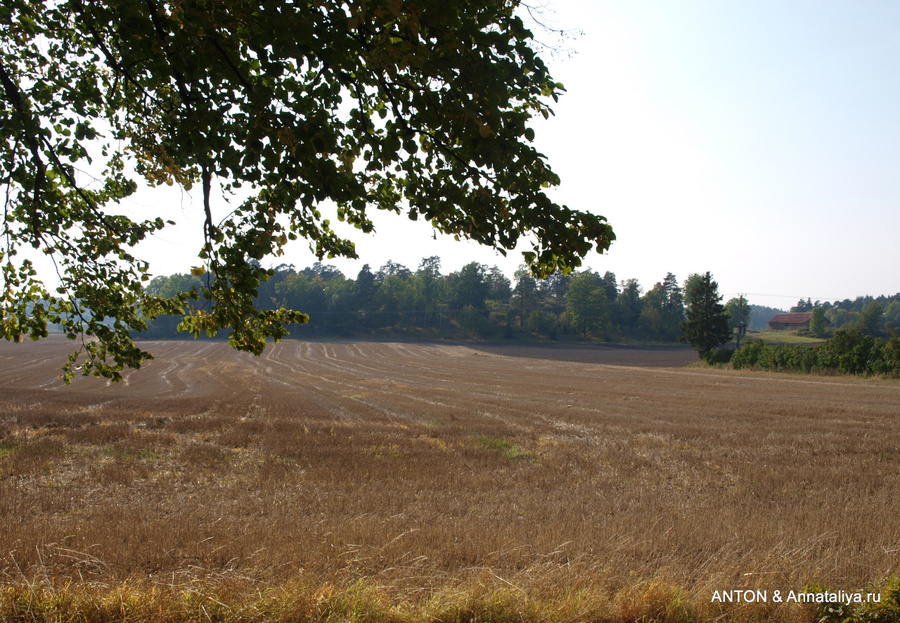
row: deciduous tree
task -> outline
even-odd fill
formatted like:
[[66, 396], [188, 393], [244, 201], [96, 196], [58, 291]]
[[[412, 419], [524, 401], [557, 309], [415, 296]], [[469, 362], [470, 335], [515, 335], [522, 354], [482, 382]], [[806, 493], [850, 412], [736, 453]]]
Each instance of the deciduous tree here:
[[436, 298], [441, 281], [440, 265], [442, 260], [437, 256], [432, 256], [427, 258], [423, 258], [416, 273], [418, 291], [423, 301], [424, 306], [423, 321], [423, 327], [427, 327], [429, 311], [434, 309], [434, 302]]
[[527, 267], [523, 266], [515, 271], [514, 277], [516, 285], [513, 290], [514, 301], [519, 313], [519, 323], [521, 328], [525, 330], [526, 318], [537, 308], [540, 298], [540, 294], [538, 288], [538, 284], [531, 272]]
[[622, 282], [622, 289], [617, 299], [617, 319], [621, 328], [632, 334], [635, 330], [642, 312], [642, 294], [640, 285], [637, 279], [632, 278]]
[[609, 306], [605, 288], [602, 279], [595, 272], [587, 271], [575, 276], [570, 283], [566, 295], [566, 313], [575, 329], [585, 338], [589, 332], [597, 336], [604, 336], [610, 317]]
[[378, 288], [375, 277], [368, 264], [365, 264], [357, 275], [356, 286], [359, 307], [363, 309], [363, 317], [366, 328], [369, 326], [372, 303]]
[[857, 323], [858, 329], [863, 333], [869, 335], [879, 335], [882, 330], [884, 312], [882, 307], [877, 301], [871, 301], [859, 316]]
[[476, 262], [472, 262], [465, 265], [458, 273], [454, 274], [451, 283], [451, 305], [458, 312], [467, 307], [471, 307], [475, 312], [482, 313], [486, 311], [486, 301], [492, 285], [486, 280], [487, 269], [485, 265]]
[[[2, 332], [7, 339], [46, 337], [48, 321], [60, 323], [70, 338], [81, 337], [86, 360], [73, 356], [65, 370], [68, 379], [79, 365], [84, 372], [118, 378], [122, 366], [137, 366], [150, 355], [134, 345], [129, 335], [158, 314], [183, 314], [182, 328], [195, 334], [228, 328], [233, 346], [259, 354], [268, 338], [285, 336], [288, 324], [307, 320], [298, 310], [258, 310], [253, 303], [260, 283], [272, 276], [262, 260], [279, 255], [290, 239], [306, 239], [318, 257], [356, 256], [353, 242], [337, 234], [322, 213], [323, 206], [335, 206], [339, 218], [367, 233], [373, 230], [371, 210], [380, 209], [426, 219], [440, 232], [477, 241], [505, 252], [524, 239], [531, 244], [524, 258], [538, 276], [577, 267], [590, 249], [606, 250], [615, 236], [603, 217], [554, 203], [545, 192], [560, 181], [534, 146], [533, 116], [547, 117], [563, 87], [552, 79], [519, 12], [520, 0], [406, 0], [259, 2], [255, 0], [180, 2], [168, 0], [6, 0], [0, 10], [0, 182], [4, 187], [2, 266]], [[115, 204], [135, 191], [138, 182], [200, 187], [205, 218], [203, 244], [195, 274], [207, 276], [202, 293], [206, 306], [187, 307], [188, 294], [165, 298], [143, 290], [149, 266], [135, 254], [135, 245], [167, 224], [154, 214], [137, 221], [122, 215]], [[47, 285], [19, 252], [23, 244], [45, 252], [56, 262], [60, 285]], [[239, 189], [246, 199], [228, 207], [225, 219], [214, 218], [215, 207]]]
[[822, 307], [815, 307], [812, 311], [812, 315], [810, 319], [809, 329], [812, 334], [817, 337], [825, 337], [826, 323], [825, 312]]
[[739, 329], [742, 321], [746, 327], [750, 327], [751, 313], [751, 309], [747, 299], [741, 298], [730, 298], [725, 306], [725, 310], [729, 317], [729, 326], [733, 332]]

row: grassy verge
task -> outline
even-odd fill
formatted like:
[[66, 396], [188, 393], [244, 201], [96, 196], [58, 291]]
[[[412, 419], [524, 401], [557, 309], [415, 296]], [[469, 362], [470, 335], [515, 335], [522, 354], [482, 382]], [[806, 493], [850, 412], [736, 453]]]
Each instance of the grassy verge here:
[[[810, 623], [890, 623], [900, 620], [900, 584], [896, 579], [885, 584], [878, 593], [879, 603], [846, 604], [837, 600], [816, 603], [778, 602], [770, 591], [766, 601], [744, 600], [740, 603], [719, 603], [661, 583], [640, 584], [611, 592], [587, 589], [561, 590], [554, 594], [528, 594], [487, 570], [482, 570], [465, 585], [439, 588], [424, 596], [369, 580], [358, 580], [342, 587], [303, 578], [277, 587], [263, 587], [237, 580], [195, 581], [181, 585], [144, 581], [127, 582], [114, 586], [22, 584], [0, 588], [0, 620], [12, 622], [59, 623], [128, 621], [133, 622], [213, 622], [320, 623], [342, 621], [392, 623], [463, 622], [522, 623], [528, 622], [563, 623], [590, 621], [600, 623], [681, 623], [775, 621]], [[821, 588], [814, 588], [809, 595], [829, 594]]]
[[747, 332], [745, 339], [757, 339], [767, 343], [776, 344], [792, 344], [814, 345], [823, 343], [825, 339], [797, 335], [791, 332], [785, 331], [778, 331], [766, 330], [764, 331], [755, 331]]

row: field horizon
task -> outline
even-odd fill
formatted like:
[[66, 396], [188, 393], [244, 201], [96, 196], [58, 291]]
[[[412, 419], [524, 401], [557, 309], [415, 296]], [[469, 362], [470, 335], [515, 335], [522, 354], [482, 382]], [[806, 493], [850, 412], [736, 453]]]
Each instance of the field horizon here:
[[900, 382], [848, 377], [816, 377], [685, 367], [697, 354], [684, 348], [361, 341], [281, 341], [256, 358], [217, 342], [143, 342], [156, 357], [115, 386], [94, 378], [78, 378], [67, 388], [57, 376], [72, 342], [55, 338], [41, 343], [0, 345], [0, 568], [6, 614], [28, 596], [92, 595], [97, 604], [135, 590], [151, 602], [167, 591], [207, 592], [204, 612], [230, 616], [271, 588], [303, 595], [310, 620], [354, 618], [315, 608], [359, 598], [370, 620], [812, 620], [809, 608], [768, 601], [721, 603], [721, 590], [800, 591], [812, 586], [846, 593], [881, 591], [900, 570], [900, 431], [897, 423]]

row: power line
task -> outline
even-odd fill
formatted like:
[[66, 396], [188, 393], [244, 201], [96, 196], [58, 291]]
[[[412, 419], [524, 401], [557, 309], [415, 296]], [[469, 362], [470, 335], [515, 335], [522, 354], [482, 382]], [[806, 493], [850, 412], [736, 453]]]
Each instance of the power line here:
[[[738, 296], [742, 294], [745, 296], [754, 296], [780, 298], [802, 300], [809, 299], [823, 301], [840, 301], [845, 300], [848, 298], [834, 297], [812, 296], [774, 294], [750, 293], [732, 292], [734, 293], [723, 293], [723, 296]], [[856, 297], [860, 299], [865, 297]]]

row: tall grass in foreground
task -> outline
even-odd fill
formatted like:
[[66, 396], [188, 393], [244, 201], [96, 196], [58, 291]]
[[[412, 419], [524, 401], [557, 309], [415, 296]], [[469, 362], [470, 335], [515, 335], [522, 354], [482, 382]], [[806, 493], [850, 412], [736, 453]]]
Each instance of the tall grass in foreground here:
[[849, 605], [837, 602], [798, 604], [752, 603], [715, 605], [687, 594], [679, 588], [658, 583], [637, 584], [614, 594], [587, 590], [561, 591], [554, 594], [528, 594], [514, 586], [502, 586], [502, 579], [482, 569], [464, 585], [444, 588], [422, 597], [363, 579], [342, 587], [301, 579], [276, 587], [265, 587], [235, 580], [205, 581], [196, 580], [182, 585], [132, 581], [110, 587], [72, 584], [25, 583], [0, 589], [0, 620], [7, 622], [102, 623], [122, 621], [168, 623], [197, 622], [322, 623], [339, 621], [409, 623], [522, 623], [529, 622], [542, 623], [675, 623], [777, 621], [800, 623], [895, 623], [900, 620], [900, 582], [895, 580], [880, 589], [882, 598], [878, 604]]

